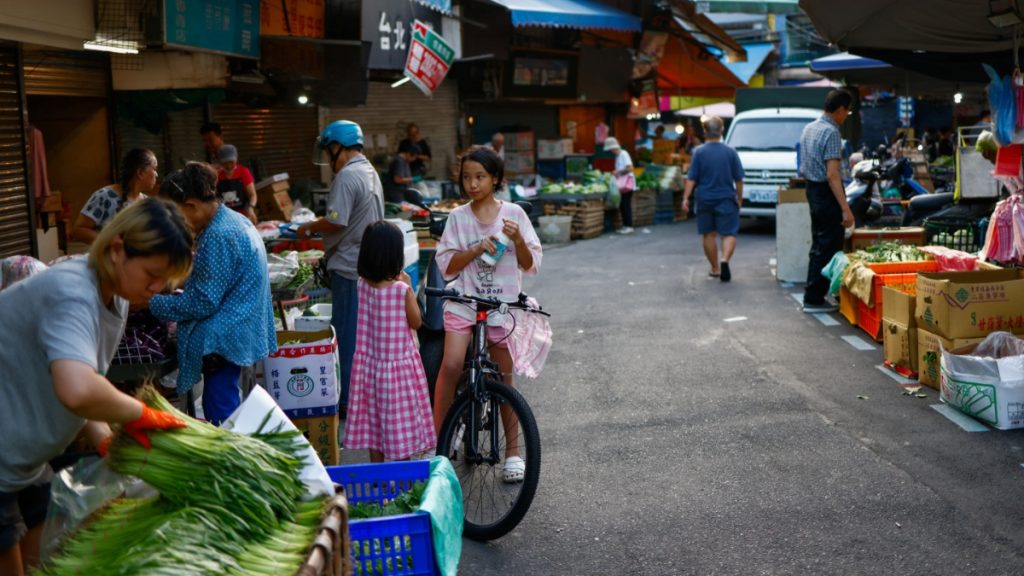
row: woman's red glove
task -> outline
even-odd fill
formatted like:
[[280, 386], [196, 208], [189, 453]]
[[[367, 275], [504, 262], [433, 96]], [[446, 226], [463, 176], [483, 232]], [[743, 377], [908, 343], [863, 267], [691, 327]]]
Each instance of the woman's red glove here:
[[124, 424], [123, 431], [131, 436], [147, 449], [151, 448], [150, 440], [146, 433], [147, 431], [158, 430], [164, 430], [182, 428], [186, 427], [187, 423], [179, 418], [167, 412], [159, 411], [144, 405], [142, 414], [139, 419]]

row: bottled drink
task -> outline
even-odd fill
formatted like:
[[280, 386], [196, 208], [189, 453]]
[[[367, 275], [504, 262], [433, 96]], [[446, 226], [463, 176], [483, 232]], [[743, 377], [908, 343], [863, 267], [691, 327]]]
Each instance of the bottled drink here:
[[486, 265], [491, 266], [495, 266], [500, 258], [501, 258], [510, 240], [503, 231], [491, 238], [498, 250], [493, 255], [489, 252], [485, 251], [481, 258]]

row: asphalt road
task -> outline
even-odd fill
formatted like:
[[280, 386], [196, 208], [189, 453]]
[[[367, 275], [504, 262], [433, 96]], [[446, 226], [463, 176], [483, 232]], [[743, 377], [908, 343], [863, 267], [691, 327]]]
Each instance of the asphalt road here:
[[768, 263], [775, 253], [772, 227], [745, 222], [730, 285], [709, 279], [694, 222], [650, 227], [650, 234], [616, 235], [546, 249], [541, 274], [525, 286], [552, 314], [555, 343], [542, 377], [518, 384], [537, 415], [543, 442], [541, 486], [529, 514], [512, 534], [490, 543], [465, 542], [460, 574], [829, 575], [836, 574], [1007, 575], [1024, 573], [1024, 431], [967, 433], [933, 409], [938, 393], [925, 387], [928, 398], [905, 396], [895, 382], [879, 370], [882, 350], [858, 351], [840, 337], [861, 334], [843, 321], [830, 327], [800, 312], [797, 302], [774, 280]]

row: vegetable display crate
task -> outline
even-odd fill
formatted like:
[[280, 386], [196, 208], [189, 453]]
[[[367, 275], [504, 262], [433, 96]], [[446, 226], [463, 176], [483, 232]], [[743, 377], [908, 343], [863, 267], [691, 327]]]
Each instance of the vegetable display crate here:
[[352, 574], [351, 558], [345, 553], [350, 547], [348, 511], [348, 504], [345, 495], [341, 494], [332, 498], [327, 512], [321, 521], [306, 561], [296, 572], [296, 576], [347, 576]]
[[636, 190], [632, 195], [633, 207], [633, 222], [634, 226], [649, 226], [654, 225], [657, 195], [657, 191], [652, 189]]
[[548, 202], [544, 204], [544, 212], [545, 216], [560, 215], [572, 216], [571, 239], [589, 239], [598, 237], [604, 232], [605, 199], [601, 199], [587, 199], [562, 203]]
[[882, 324], [883, 316], [882, 297], [883, 287], [888, 286], [907, 293], [916, 293], [917, 272], [909, 272], [893, 274], [875, 274], [873, 284], [873, 302], [871, 307], [859, 299], [857, 303], [858, 313], [858, 325], [869, 335], [877, 341], [882, 341]]
[[308, 299], [305, 303], [305, 308], [309, 309], [318, 304], [332, 304], [333, 302], [331, 290], [326, 288], [314, 288], [305, 291], [305, 295]]
[[[653, 190], [638, 190], [629, 195], [633, 210], [633, 226], [648, 226], [654, 224], [655, 219], [656, 197], [656, 192]], [[623, 226], [620, 211], [616, 210], [612, 217], [612, 223], [613, 229], [617, 229]]]
[[924, 224], [926, 239], [926, 244], [942, 246], [970, 253], [977, 253], [983, 240], [976, 220], [963, 218], [952, 218], [930, 217], [924, 220]]
[[[350, 520], [348, 525], [354, 569], [352, 573], [357, 576], [382, 575], [436, 575], [430, 515], [426, 512], [368, 519]], [[328, 474], [335, 483], [341, 485], [350, 504], [371, 503], [383, 505], [403, 492], [412, 488], [416, 482], [426, 482], [429, 477], [430, 463], [426, 460], [337, 466], [327, 467]]]
[[839, 312], [850, 324], [856, 326], [859, 320], [858, 313], [858, 304], [859, 300], [845, 287], [840, 287], [839, 299]]

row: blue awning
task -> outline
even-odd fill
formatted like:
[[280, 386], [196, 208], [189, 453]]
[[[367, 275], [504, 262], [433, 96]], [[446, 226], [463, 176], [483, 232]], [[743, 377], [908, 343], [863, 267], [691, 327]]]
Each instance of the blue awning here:
[[630, 32], [638, 32], [642, 30], [640, 17], [588, 0], [490, 0], [496, 4], [503, 6], [510, 11], [513, 25], [518, 27], [527, 26], [584, 29], [606, 29]]
[[768, 42], [760, 43], [743, 44], [742, 46], [745, 50], [747, 55], [747, 60], [744, 62], [729, 62], [723, 57], [721, 60], [725, 67], [731, 71], [734, 75], [745, 83], [749, 83], [750, 79], [755, 75], [769, 54], [773, 52], [774, 48], [773, 44]]
[[875, 59], [862, 57], [846, 52], [835, 54], [815, 59], [810, 62], [810, 67], [813, 72], [823, 72], [853, 70], [881, 68], [890, 68], [891, 64]]
[[451, 15], [452, 1], [450, 0], [413, 0], [416, 2], [427, 7], [435, 10], [445, 15]]

